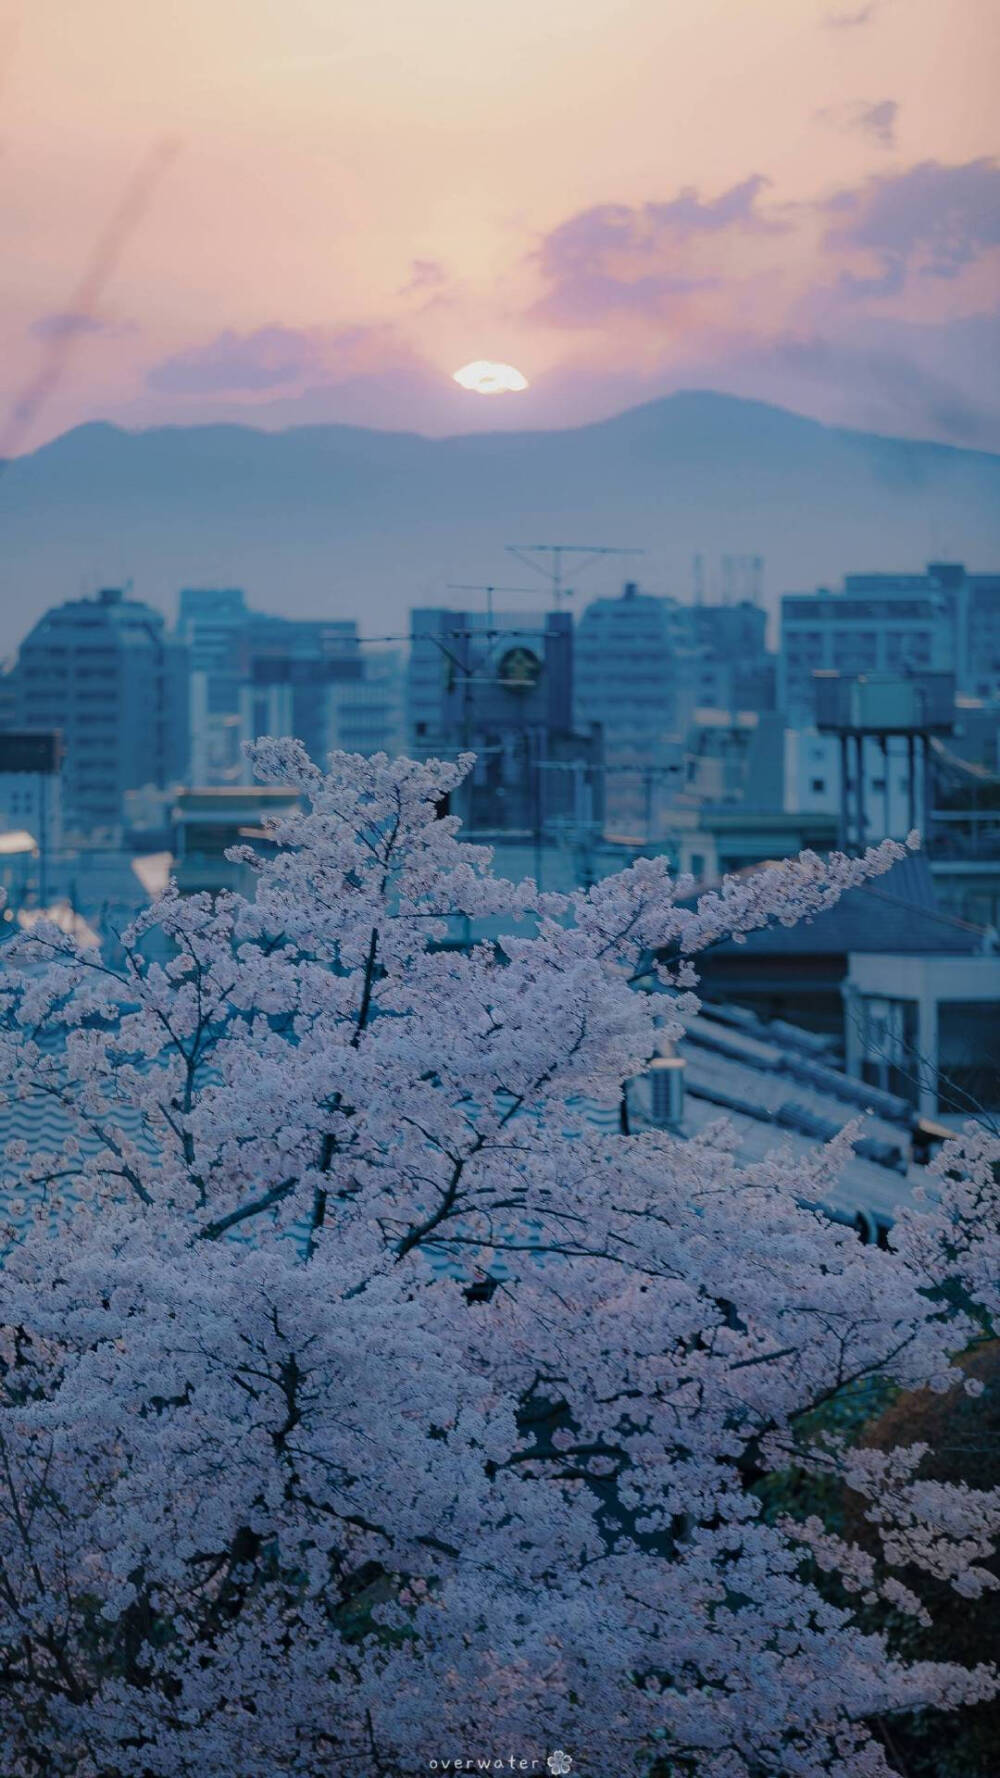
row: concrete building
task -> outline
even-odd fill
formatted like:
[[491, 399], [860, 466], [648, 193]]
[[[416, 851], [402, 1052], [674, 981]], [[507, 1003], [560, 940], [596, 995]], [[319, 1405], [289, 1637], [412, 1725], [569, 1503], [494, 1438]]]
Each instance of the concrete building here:
[[678, 814], [671, 841], [681, 871], [704, 884], [716, 883], [724, 877], [808, 850], [830, 852], [836, 841], [836, 819], [822, 813], [787, 813], [776, 807], [762, 808], [736, 803], [729, 805], [708, 804], [689, 813], [683, 824]]
[[964, 576], [958, 594], [958, 671], [961, 690], [973, 698], [994, 704], [1000, 703], [1000, 574], [973, 575]]
[[847, 574], [841, 592], [790, 593], [782, 599], [777, 701], [795, 724], [809, 722], [813, 711], [812, 673], [821, 670], [851, 675], [870, 673], [898, 675], [922, 671], [954, 672], [959, 695], [987, 702], [1000, 702], [1000, 574], [974, 574], [961, 563], [931, 562], [923, 574]]
[[24, 909], [37, 909], [41, 906], [39, 886], [39, 847], [34, 834], [25, 829], [5, 828], [0, 833], [0, 889], [3, 893], [3, 905], [0, 914], [0, 939], [14, 930]]
[[364, 677], [331, 684], [329, 693], [327, 749], [361, 754], [367, 756], [381, 751], [395, 758], [406, 751], [405, 715], [405, 681], [403, 660], [399, 653], [369, 651], [363, 656]]
[[586, 607], [577, 623], [574, 640], [574, 711], [578, 724], [600, 723], [607, 745], [623, 737], [653, 749], [683, 726], [694, 702], [700, 701], [689, 671], [695, 652], [689, 611], [672, 599], [641, 592], [636, 583], [627, 582], [619, 598], [597, 598]]
[[647, 839], [661, 835], [669, 824], [669, 808], [680, 792], [713, 796], [723, 791], [708, 784], [692, 786], [690, 760], [702, 757], [702, 731], [713, 724], [706, 712], [716, 712], [715, 726], [734, 729], [755, 719], [743, 716], [774, 707], [774, 665], [765, 648], [766, 613], [747, 599], [734, 605], [687, 606], [673, 599], [643, 593], [630, 581], [619, 598], [596, 599], [582, 613], [575, 634], [574, 701], [578, 727], [598, 722], [603, 732], [606, 770], [606, 818], [610, 832]]
[[24, 731], [60, 731], [63, 743], [62, 812], [66, 834], [112, 838], [121, 828], [125, 792], [147, 785], [165, 787], [184, 778], [188, 764], [188, 655], [186, 647], [168, 634], [161, 614], [120, 589], [108, 588], [92, 598], [70, 601], [45, 613], [21, 644], [15, 676], [16, 727]]
[[479, 833], [527, 833], [540, 839], [558, 823], [577, 828], [599, 826], [603, 819], [602, 740], [598, 728], [583, 730], [573, 723], [574, 636], [571, 616], [562, 612], [511, 615], [458, 611], [435, 607], [414, 609], [407, 692], [409, 744], [416, 757], [454, 757], [467, 750], [477, 754], [475, 767], [458, 794], [456, 811], [469, 829]]
[[248, 678], [240, 688], [239, 729], [241, 744], [265, 735], [297, 738], [313, 761], [322, 766], [331, 747], [331, 735], [336, 732], [336, 697], [345, 684], [357, 685], [363, 681], [364, 665], [356, 645], [352, 654], [311, 654], [305, 651], [312, 638], [272, 634], [267, 640], [267, 646], [251, 653]]
[[204, 675], [207, 682], [207, 710], [209, 714], [236, 711], [239, 687], [245, 672], [245, 637], [251, 614], [247, 607], [243, 590], [239, 588], [184, 588], [179, 595], [177, 634], [188, 646], [190, 669], [193, 675]]
[[[784, 1019], [835, 1039], [842, 1053], [846, 1045], [844, 987], [855, 957], [870, 953], [892, 957], [901, 969], [904, 958], [936, 956], [971, 959], [974, 969], [989, 961], [991, 934], [944, 911], [938, 901], [928, 859], [923, 854], [907, 855], [884, 876], [847, 893], [830, 909], [788, 928], [778, 925], [749, 933], [741, 943], [730, 940], [708, 949], [698, 960], [705, 995], [752, 1007], [761, 1017]], [[794, 843], [773, 846], [770, 857], [786, 856], [797, 848]], [[813, 847], [820, 852], [830, 850], [831, 835]], [[741, 836], [726, 834], [727, 845]]]
[[217, 786], [246, 782], [248, 774], [242, 752], [242, 744], [265, 734], [297, 737], [317, 764], [322, 764], [335, 741], [337, 689], [363, 681], [366, 671], [354, 620], [296, 620], [250, 609], [240, 588], [186, 588], [180, 593], [178, 631], [189, 647], [191, 668], [190, 721], [191, 781], [198, 785]]
[[188, 647], [190, 667], [189, 721], [190, 737], [190, 781], [206, 785], [239, 782], [244, 774], [240, 748], [240, 689], [246, 677], [246, 641], [250, 616], [242, 588], [183, 588], [179, 596], [178, 634]]
[[17, 716], [16, 671], [16, 655], [0, 660], [0, 731], [8, 730], [16, 727]]
[[55, 882], [63, 845], [62, 787], [62, 744], [59, 732], [40, 733], [8, 730], [0, 733], [0, 833], [28, 833], [33, 841], [35, 863], [22, 893], [32, 895], [36, 905], [45, 905]]
[[776, 708], [776, 659], [766, 648], [766, 614], [762, 607], [748, 599], [730, 605], [702, 604], [685, 609], [685, 616], [697, 654], [691, 665], [697, 705], [733, 711], [752, 711], [761, 714]]
[[957, 1119], [1000, 1110], [1000, 956], [911, 955], [870, 951], [850, 954], [844, 989], [847, 1068], [850, 1074], [899, 1095], [925, 1116], [947, 1115]]
[[[837, 736], [811, 728], [784, 730], [784, 808], [789, 812], [824, 814], [839, 822], [844, 788], [853, 800], [855, 794], [854, 778], [850, 775], [846, 787], [842, 785], [841, 752]], [[918, 773], [916, 788], [918, 804], [917, 821], [911, 821], [911, 771], [905, 739], [889, 735], [884, 748], [872, 737], [865, 737], [862, 744], [863, 802], [868, 813], [867, 840], [873, 844], [886, 837], [905, 837], [912, 825], [923, 826], [923, 785]]]
[[246, 844], [265, 854], [270, 850], [264, 825], [269, 817], [282, 817], [301, 805], [297, 791], [275, 786], [256, 785], [231, 788], [202, 788], [180, 792], [173, 810], [173, 872], [181, 893], [236, 891], [252, 897], [254, 890], [254, 872], [245, 864], [232, 862], [225, 854], [231, 847]]
[[843, 590], [836, 593], [824, 588], [810, 594], [790, 593], [782, 598], [777, 702], [793, 726], [809, 726], [815, 715], [813, 674], [821, 670], [851, 676], [872, 673], [899, 675], [922, 670], [957, 670], [959, 591], [949, 565], [931, 565], [925, 574], [852, 574], [845, 577]]
[[681, 753], [678, 742], [699, 694], [694, 669], [697, 653], [691, 637], [687, 611], [674, 600], [641, 592], [635, 582], [626, 582], [620, 598], [597, 598], [585, 608], [576, 626], [574, 638], [574, 709], [577, 728], [599, 724], [603, 739], [605, 770], [605, 817], [608, 833], [645, 839], [660, 831], [661, 811], [680, 783]]

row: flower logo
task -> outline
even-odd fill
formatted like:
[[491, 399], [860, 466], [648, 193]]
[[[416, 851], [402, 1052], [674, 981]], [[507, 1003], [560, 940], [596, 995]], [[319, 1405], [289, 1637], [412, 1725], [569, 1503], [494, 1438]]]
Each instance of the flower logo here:
[[573, 1765], [573, 1760], [567, 1753], [558, 1749], [548, 1755], [546, 1763], [550, 1773], [556, 1778], [563, 1778], [563, 1775], [570, 1773]]

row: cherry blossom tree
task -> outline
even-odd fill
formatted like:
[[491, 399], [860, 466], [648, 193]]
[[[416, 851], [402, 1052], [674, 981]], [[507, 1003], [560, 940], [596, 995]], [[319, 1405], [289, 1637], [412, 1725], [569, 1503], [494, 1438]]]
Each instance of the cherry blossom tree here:
[[[164, 895], [123, 934], [116, 964], [42, 924], [6, 947], [0, 1040], [9, 1092], [56, 1106], [71, 1133], [55, 1153], [8, 1151], [4, 1166], [26, 1209], [9, 1215], [0, 1285], [0, 1644], [3, 1771], [12, 1778], [387, 1778], [431, 1770], [502, 1769], [731, 1778], [875, 1778], [892, 1770], [870, 1725], [888, 1713], [951, 1708], [992, 1694], [991, 1670], [903, 1659], [891, 1625], [926, 1609], [897, 1573], [923, 1570], [970, 1596], [995, 1583], [988, 1565], [1000, 1498], [920, 1480], [921, 1450], [864, 1451], [816, 1430], [822, 1405], [870, 1385], [958, 1387], [956, 1357], [997, 1313], [996, 1146], [976, 1127], [949, 1145], [925, 1204], [900, 1220], [891, 1252], [865, 1246], [818, 1211], [857, 1130], [802, 1159], [740, 1160], [724, 1125], [697, 1140], [596, 1122], [695, 1006], [696, 954], [718, 937], [812, 915], [900, 856], [891, 842], [856, 860], [802, 856], [700, 898], [655, 859], [566, 898], [502, 881], [439, 809], [470, 766], [334, 756], [325, 776], [290, 742], [256, 747], [258, 774], [299, 788], [302, 810], [274, 823], [266, 852], [242, 851], [256, 895]], [[821, 1516], [765, 1513], [759, 1483], [788, 1472], [842, 1483], [865, 1500], [881, 1554], [851, 1546]], [[453, 941], [461, 915], [503, 936], [466, 946]]]

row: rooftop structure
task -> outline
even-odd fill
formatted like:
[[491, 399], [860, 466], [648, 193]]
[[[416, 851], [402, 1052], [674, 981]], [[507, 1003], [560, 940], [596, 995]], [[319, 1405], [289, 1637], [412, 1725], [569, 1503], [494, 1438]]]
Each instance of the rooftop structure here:
[[573, 723], [574, 636], [571, 616], [563, 612], [515, 615], [422, 608], [413, 611], [408, 686], [409, 745], [417, 756], [454, 758], [466, 750], [476, 753], [476, 765], [457, 796], [457, 812], [470, 832], [519, 832], [540, 839], [555, 825], [592, 826], [602, 815], [601, 742], [599, 730], [583, 731]]

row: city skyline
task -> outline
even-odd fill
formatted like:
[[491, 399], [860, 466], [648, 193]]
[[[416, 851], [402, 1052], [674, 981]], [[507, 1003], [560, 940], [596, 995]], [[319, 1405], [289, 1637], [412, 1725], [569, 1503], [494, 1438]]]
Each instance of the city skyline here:
[[[383, 2], [328, 11], [308, 1], [228, 0], [207, 10], [182, 0], [166, 16], [104, 0], [72, 15], [56, 0], [0, 13], [0, 183], [11, 259], [0, 317], [4, 369], [0, 402], [8, 450], [27, 450], [79, 422], [100, 416], [130, 426], [240, 418], [264, 427], [332, 420], [437, 433], [579, 424], [679, 387], [714, 387], [779, 403], [829, 422], [1000, 449], [1000, 281], [1000, 174], [990, 81], [1000, 24], [985, 0], [881, 0], [853, 7], [825, 0], [655, 2], [599, 0], [467, 9], [439, 0], [409, 14]], [[453, 371], [480, 358], [513, 364], [529, 389], [489, 399], [456, 387]]]

